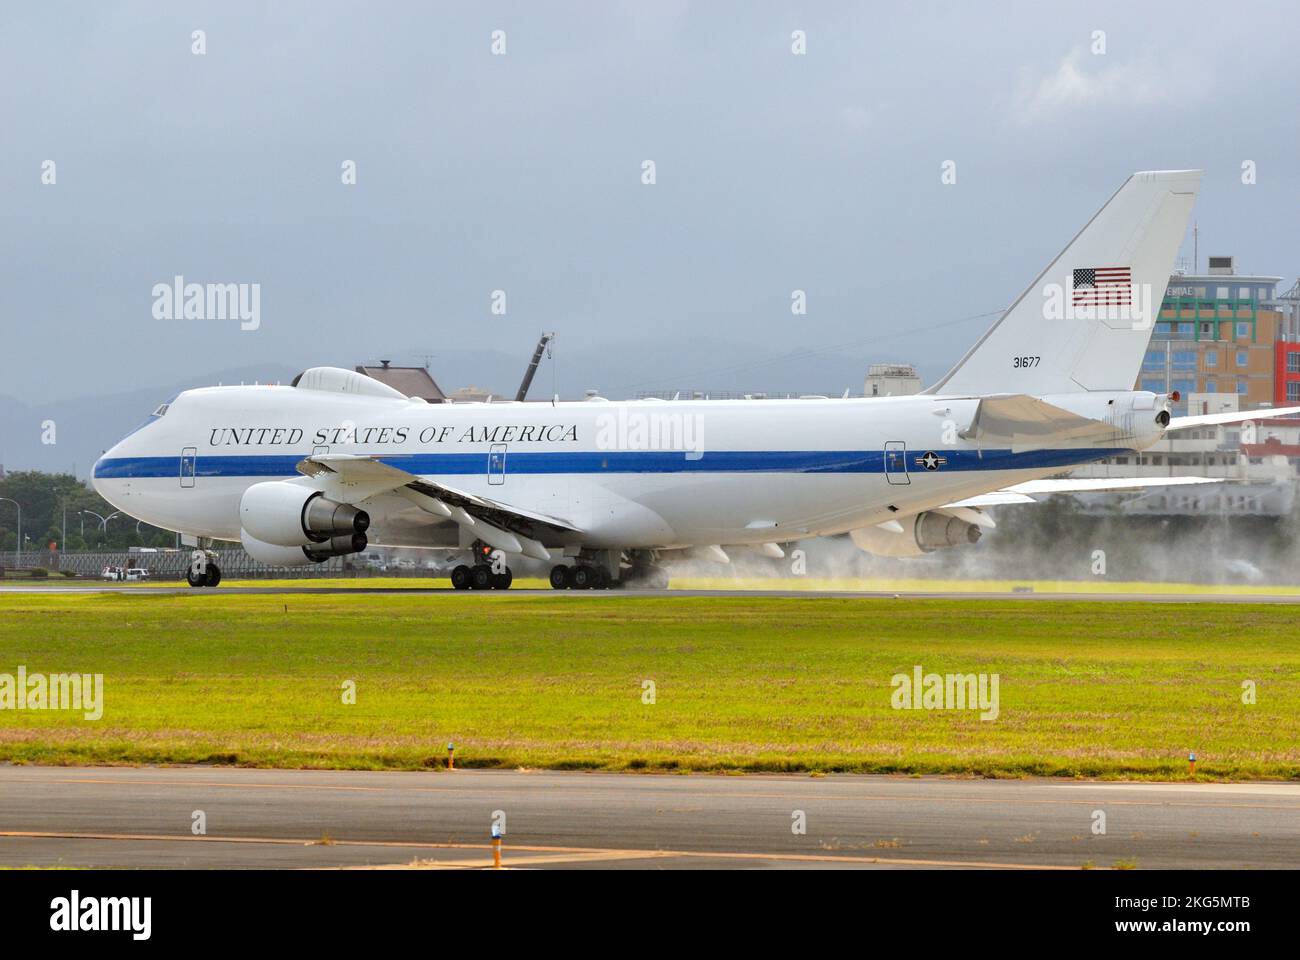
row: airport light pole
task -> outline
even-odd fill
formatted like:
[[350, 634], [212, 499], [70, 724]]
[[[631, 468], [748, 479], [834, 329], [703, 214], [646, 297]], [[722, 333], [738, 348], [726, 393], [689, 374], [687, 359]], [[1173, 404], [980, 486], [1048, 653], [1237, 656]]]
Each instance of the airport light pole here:
[[11, 498], [0, 497], [0, 501], [10, 502], [15, 505], [17, 512], [17, 536], [15, 558], [15, 567], [21, 567], [22, 534], [21, 519], [21, 506], [17, 501]]

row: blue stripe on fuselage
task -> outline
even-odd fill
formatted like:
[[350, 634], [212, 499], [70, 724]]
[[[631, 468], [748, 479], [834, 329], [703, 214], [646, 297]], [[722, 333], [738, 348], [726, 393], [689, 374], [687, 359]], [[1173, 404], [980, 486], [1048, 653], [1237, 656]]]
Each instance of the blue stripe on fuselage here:
[[[779, 473], [884, 473], [884, 453], [879, 450], [865, 451], [709, 451], [699, 455], [675, 451], [544, 452], [507, 451], [506, 472], [510, 474], [701, 473], [756, 472]], [[937, 472], [1034, 469], [1071, 466], [1129, 452], [1126, 448], [1050, 449], [1020, 452], [1008, 450], [934, 450], [947, 461]], [[198, 455], [197, 477], [275, 477], [296, 475], [296, 464], [310, 454], [288, 455]], [[487, 473], [488, 452], [477, 453], [373, 455], [374, 459], [416, 475], [478, 475]], [[180, 457], [101, 458], [94, 466], [93, 475], [100, 480], [180, 476]], [[907, 453], [909, 474], [927, 473], [915, 460], [926, 452], [915, 448]]]

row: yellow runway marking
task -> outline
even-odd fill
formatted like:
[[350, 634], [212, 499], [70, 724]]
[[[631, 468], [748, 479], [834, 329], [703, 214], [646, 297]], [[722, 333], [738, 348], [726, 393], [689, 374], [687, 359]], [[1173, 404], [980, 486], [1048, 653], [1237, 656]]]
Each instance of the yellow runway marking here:
[[[723, 800], [815, 800], [820, 803], [842, 802], [900, 802], [920, 800], [956, 803], [1061, 805], [1094, 805], [1097, 799], [979, 797], [965, 794], [949, 796], [908, 793], [893, 795], [862, 794], [848, 795], [841, 794], [811, 797], [802, 793], [794, 794], [763, 792], [723, 794], [687, 790], [669, 792], [662, 795], [664, 799], [679, 800], [690, 797]], [[406, 785], [398, 787], [351, 785], [270, 783], [149, 779], [7, 777], [4, 782], [79, 784], [118, 786], [153, 786], [207, 788], [251, 788], [267, 790], [302, 790], [381, 793], [396, 790], [415, 792], [454, 793], [460, 788]], [[1199, 800], [1167, 799], [1142, 800], [1106, 798], [1106, 803], [1118, 806], [1158, 806], [1203, 807], [1218, 809], [1297, 810], [1300, 806], [1300, 791], [1292, 804], [1279, 803], [1261, 804], [1217, 802], [1209, 797]], [[1125, 783], [1103, 784], [1069, 782], [1049, 785], [1078, 789], [1093, 787], [1104, 790], [1136, 789], [1138, 784]], [[1200, 785], [1153, 783], [1149, 786], [1157, 791], [1170, 786], [1180, 786], [1190, 789], [1205, 789], [1207, 793], [1223, 793], [1213, 789], [1220, 784]], [[501, 789], [539, 789], [535, 784], [499, 785]], [[555, 789], [564, 790], [573, 788], [566, 784]]]
[[[155, 780], [76, 777], [50, 778], [22, 777], [8, 777], [3, 782], [82, 784], [119, 786], [143, 785], [148, 786], [181, 786], [233, 788], [352, 791], [359, 792], [384, 792], [393, 788], [389, 787], [349, 785], [263, 783], [249, 782], [244, 783], [217, 781], [192, 781], [159, 779]], [[413, 789], [446, 791], [451, 788], [418, 787]]]
[[[985, 861], [900, 858], [853, 855], [769, 853], [722, 851], [650, 850], [530, 845], [509, 846], [505, 852], [535, 853], [549, 856], [521, 858], [514, 866], [553, 862], [579, 861], [586, 858], [607, 859], [662, 859], [683, 858], [794, 862], [870, 864], [910, 866], [941, 866], [1033, 870], [1079, 870], [1081, 866], [1054, 864], [1049, 865]], [[147, 842], [194, 842], [307, 846], [321, 845], [318, 841], [289, 838], [221, 837], [174, 835], [25, 831], [0, 831], [0, 838], [97, 840]], [[490, 844], [401, 841], [333, 840], [327, 846], [403, 848], [409, 849], [491, 850]]]

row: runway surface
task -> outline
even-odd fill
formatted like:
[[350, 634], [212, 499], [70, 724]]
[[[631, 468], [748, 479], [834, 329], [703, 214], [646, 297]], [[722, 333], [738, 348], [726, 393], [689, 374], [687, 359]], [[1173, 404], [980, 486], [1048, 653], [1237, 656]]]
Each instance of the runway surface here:
[[[506, 596], [560, 596], [591, 599], [630, 597], [725, 597], [907, 599], [996, 600], [1045, 600], [1099, 602], [1238, 603], [1300, 604], [1300, 594], [1264, 594], [1069, 592], [1011, 591], [1007, 592], [802, 590], [796, 589], [755, 590], [751, 589], [723, 590], [666, 589], [648, 590], [576, 590], [524, 589], [517, 588], [506, 591], [471, 592], [467, 594], [490, 602], [490, 598]], [[129, 592], [149, 595], [196, 594], [205, 596], [236, 595], [360, 594], [433, 595], [455, 592], [449, 586], [444, 588], [386, 586], [382, 587], [314, 586], [307, 582], [299, 586], [244, 586], [194, 589], [182, 583], [174, 587], [110, 583], [96, 584], [84, 583], [37, 585], [25, 583], [0, 583], [0, 593], [81, 594], [111, 592]]]
[[[1300, 866], [1300, 784], [1176, 784], [842, 776], [684, 776], [506, 771], [402, 772], [292, 771], [202, 767], [120, 768], [0, 766], [0, 865], [197, 868], [423, 867], [463, 869], [489, 866], [491, 823], [505, 818], [504, 865], [524, 868], [1062, 868], [1279, 868]], [[206, 835], [195, 835], [196, 811], [202, 811]]]

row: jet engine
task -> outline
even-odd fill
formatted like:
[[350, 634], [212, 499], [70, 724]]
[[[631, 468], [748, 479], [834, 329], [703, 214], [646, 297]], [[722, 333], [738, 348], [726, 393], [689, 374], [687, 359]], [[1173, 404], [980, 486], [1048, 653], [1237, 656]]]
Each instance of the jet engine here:
[[361, 552], [366, 549], [367, 539], [364, 533], [345, 534], [333, 537], [324, 542], [298, 546], [286, 546], [268, 543], [254, 537], [246, 530], [241, 530], [241, 542], [244, 550], [256, 561], [278, 566], [296, 566], [323, 562], [331, 557]]
[[980, 527], [963, 519], [927, 510], [902, 523], [903, 529], [900, 533], [876, 526], [850, 531], [851, 540], [862, 550], [880, 556], [902, 557], [917, 556], [937, 550], [977, 542], [981, 535]]
[[[366, 512], [353, 506], [328, 499], [320, 492], [290, 481], [270, 481], [252, 485], [244, 493], [240, 503], [240, 516], [243, 533], [267, 545], [286, 547], [310, 547], [313, 551], [330, 550], [332, 554], [358, 552], [365, 548], [365, 533], [371, 520]], [[353, 536], [359, 536], [361, 546], [354, 549], [341, 549]]]

